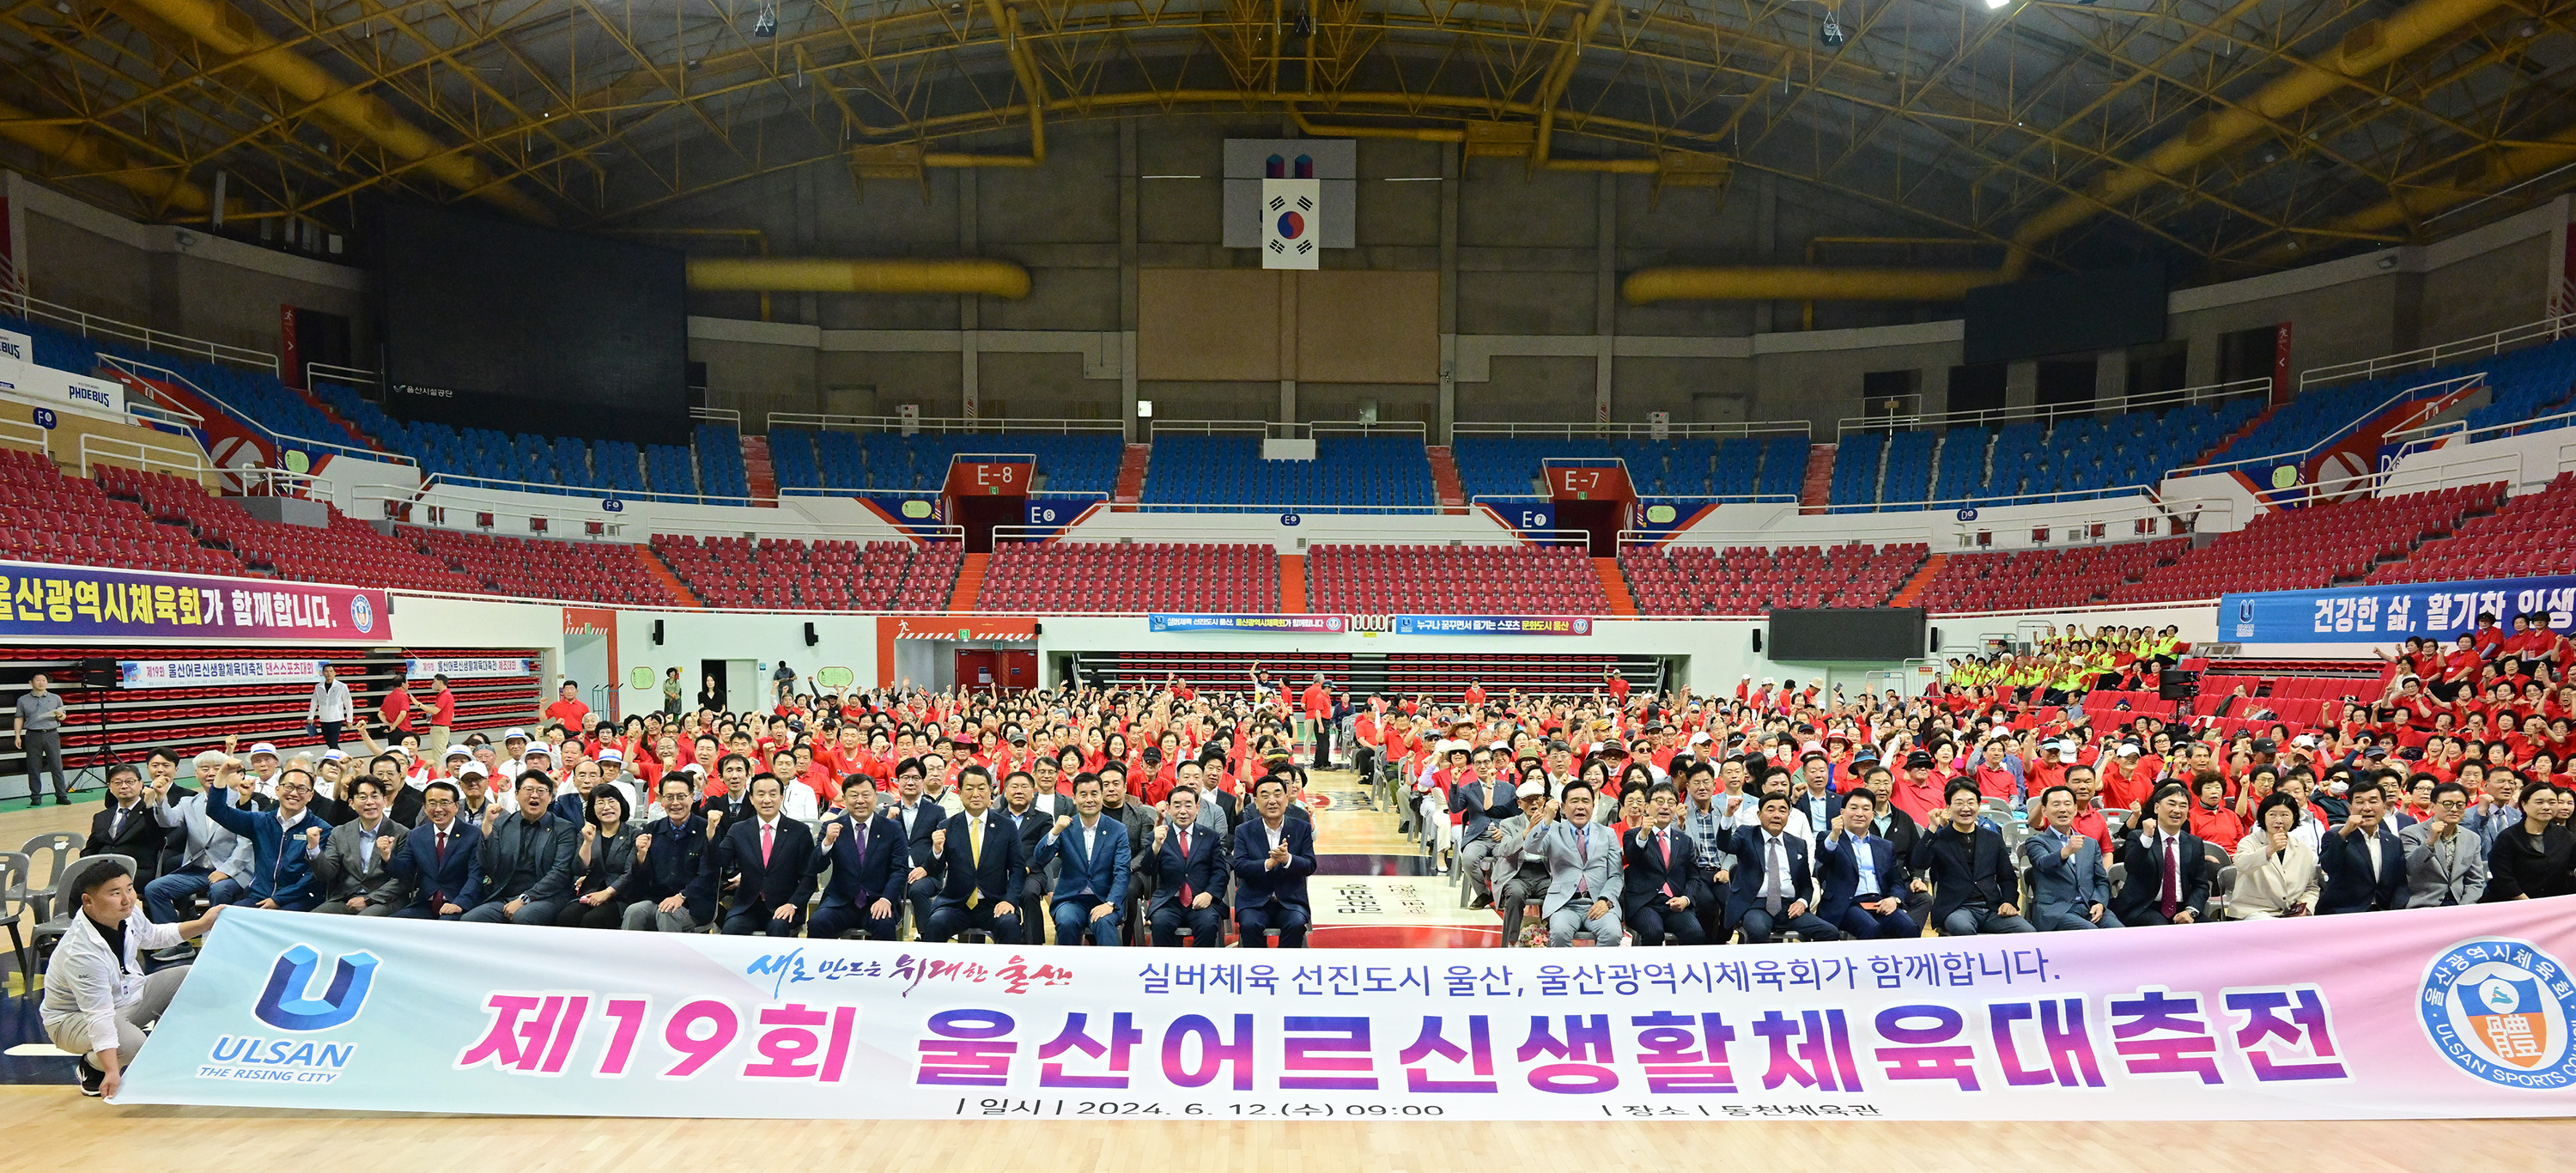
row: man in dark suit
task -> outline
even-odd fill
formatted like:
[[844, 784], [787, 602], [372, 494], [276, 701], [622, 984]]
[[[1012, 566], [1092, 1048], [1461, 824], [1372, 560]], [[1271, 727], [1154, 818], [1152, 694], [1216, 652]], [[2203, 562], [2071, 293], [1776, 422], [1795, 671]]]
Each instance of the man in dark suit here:
[[107, 781], [108, 798], [105, 808], [94, 814], [92, 829], [80, 854], [86, 856], [114, 854], [126, 856], [133, 861], [134, 883], [138, 890], [157, 876], [167, 835], [143, 797], [144, 785], [139, 769], [131, 764], [120, 763], [110, 768]]
[[1513, 785], [1506, 777], [1508, 762], [1497, 765], [1490, 750], [1472, 750], [1469, 768], [1473, 776], [1452, 782], [1449, 798], [1449, 813], [1464, 816], [1458, 832], [1456, 860], [1471, 887], [1471, 906], [1480, 908], [1490, 905], [1490, 880], [1501, 835], [1497, 821], [1519, 813]]
[[[2349, 913], [2406, 907], [2406, 865], [2402, 841], [2387, 824], [2387, 795], [2375, 777], [2355, 781], [2345, 822], [2322, 833], [2316, 854], [2323, 877], [2316, 910], [2319, 914]], [[2133, 888], [2137, 882], [2134, 869], [2128, 881]]]
[[391, 915], [405, 918], [458, 920], [483, 886], [480, 862], [481, 832], [470, 821], [459, 818], [460, 802], [458, 786], [443, 779], [429, 782], [423, 789], [422, 824], [412, 829], [394, 855], [388, 870], [410, 882], [413, 898]]
[[1277, 948], [1302, 948], [1310, 918], [1306, 880], [1315, 870], [1312, 821], [1289, 818], [1289, 784], [1279, 773], [1266, 774], [1254, 784], [1253, 796], [1257, 817], [1243, 821], [1235, 830], [1231, 858], [1234, 871], [1236, 919], [1243, 947], [1260, 947], [1268, 929], [1278, 929]]
[[632, 931], [690, 932], [709, 924], [715, 915], [712, 899], [693, 899], [690, 892], [702, 869], [712, 840], [706, 819], [695, 812], [692, 776], [677, 771], [663, 776], [657, 791], [663, 815], [641, 829], [636, 841], [637, 862], [627, 881], [627, 890], [636, 897], [623, 914], [621, 928]]
[[840, 810], [826, 814], [822, 843], [814, 861], [818, 872], [828, 866], [832, 875], [807, 931], [810, 938], [833, 939], [852, 929], [865, 929], [873, 941], [888, 942], [899, 940], [896, 900], [902, 895], [909, 854], [903, 830], [895, 820], [876, 814], [874, 780], [861, 773], [844, 778]]
[[1976, 782], [1956, 777], [1944, 790], [1946, 806], [1935, 813], [1938, 820], [1919, 837], [1910, 864], [1928, 880], [1934, 894], [1927, 918], [1945, 936], [2036, 932], [2035, 928], [2019, 914], [2020, 882], [2000, 832], [1978, 822], [1982, 797]]
[[903, 828], [909, 856], [903, 893], [910, 900], [916, 937], [926, 931], [933, 904], [942, 884], [937, 872], [939, 850], [935, 839], [948, 818], [946, 810], [922, 796], [926, 768], [917, 757], [907, 757], [898, 762], [895, 773], [895, 798], [883, 812]]
[[[1063, 801], [1059, 810], [1059, 794], [1037, 792], [1035, 776], [1028, 771], [1013, 771], [1003, 781], [999, 790], [1004, 800], [995, 810], [1014, 825], [1021, 842], [1023, 857], [1032, 861], [1015, 906], [1026, 911], [1022, 917], [1026, 944], [1044, 944], [1046, 919], [1042, 916], [1062, 860], [1039, 861], [1036, 850], [1060, 817], [1074, 813], [1072, 801]], [[982, 769], [976, 766], [969, 766], [969, 772]]]
[[1841, 795], [1831, 831], [1818, 840], [1815, 868], [1821, 893], [1817, 917], [1858, 939], [1919, 937], [1920, 929], [1904, 909], [1901, 895], [1910, 877], [1910, 869], [1889, 841], [1874, 833], [1878, 796], [1865, 786]]
[[1002, 815], [990, 809], [992, 785], [988, 775], [972, 772], [962, 775], [958, 791], [964, 809], [932, 834], [933, 865], [942, 882], [920, 939], [943, 944], [963, 931], [979, 929], [990, 932], [995, 943], [1011, 944], [1023, 941], [1020, 908], [1016, 906], [1028, 868], [1015, 831]]
[[1681, 946], [1705, 944], [1705, 936], [1694, 906], [1709, 897], [1701, 890], [1694, 842], [1675, 821], [1680, 795], [1671, 782], [1654, 783], [1648, 794], [1648, 827], [1637, 827], [1624, 838], [1622, 905], [1624, 923], [1640, 946], [1662, 945], [1668, 931]]
[[1121, 924], [1126, 917], [1133, 849], [1127, 828], [1122, 821], [1102, 817], [1102, 784], [1096, 775], [1082, 774], [1075, 780], [1076, 815], [1060, 815], [1038, 845], [1032, 867], [1056, 863], [1059, 871], [1053, 889], [1052, 913], [1057, 944], [1074, 944], [1087, 933], [1095, 946], [1115, 946], [1122, 943]]
[[345, 786], [353, 817], [333, 829], [314, 865], [317, 885], [322, 894], [316, 912], [370, 916], [388, 916], [401, 902], [406, 882], [390, 873], [391, 858], [409, 829], [387, 816], [388, 797], [386, 784], [371, 775], [358, 777]]
[[1173, 947], [1181, 944], [1179, 932], [1186, 928], [1193, 946], [1212, 949], [1223, 945], [1224, 895], [1231, 871], [1226, 837], [1198, 821], [1200, 799], [1195, 787], [1177, 786], [1166, 799], [1167, 821], [1156, 825], [1147, 860], [1158, 879], [1146, 915], [1155, 947]]
[[812, 833], [803, 822], [782, 817], [783, 790], [781, 781], [772, 773], [755, 774], [747, 783], [753, 817], [729, 822], [719, 831], [704, 868], [690, 891], [691, 898], [713, 902], [721, 884], [729, 893], [721, 926], [726, 935], [795, 936], [801, 926], [814, 883], [816, 850]]
[[[2188, 789], [2178, 784], [2169, 784], [2157, 790], [2148, 802], [2150, 823], [2136, 831], [2118, 853], [2125, 872], [2124, 886], [2113, 900], [2112, 914], [2125, 926], [2197, 923], [2206, 918], [2208, 893], [2214, 872], [2203, 840], [2187, 831], [2191, 800]], [[2402, 884], [2403, 866], [2396, 867]]]
[[2123, 927], [2121, 920], [2109, 910], [2109, 884], [2103, 844], [2073, 829], [2079, 803], [2073, 788], [2064, 785], [2046, 787], [2039, 795], [2036, 804], [2041, 824], [2020, 848], [2027, 862], [2032, 907], [2028, 917], [2040, 931], [2068, 931]]
[[1758, 944], [1770, 942], [1775, 931], [1795, 931], [1808, 940], [1839, 940], [1841, 931], [1810, 911], [1813, 888], [1807, 843], [1786, 831], [1792, 803], [1787, 795], [1775, 789], [1761, 795], [1757, 825], [1735, 828], [1728, 851], [1738, 862], [1732, 872], [1719, 871], [1717, 880], [1728, 883], [1728, 920], [1738, 925], [1743, 943]]

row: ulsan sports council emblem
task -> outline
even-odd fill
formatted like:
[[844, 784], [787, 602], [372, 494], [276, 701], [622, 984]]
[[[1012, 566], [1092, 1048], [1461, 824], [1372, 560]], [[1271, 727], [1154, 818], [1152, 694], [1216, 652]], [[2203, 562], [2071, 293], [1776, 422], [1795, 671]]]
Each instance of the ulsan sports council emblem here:
[[2576, 1049], [2570, 1046], [2571, 1009], [2576, 1009], [2576, 986], [2559, 960], [2524, 941], [2488, 939], [2462, 943], [2442, 954], [2428, 967], [2417, 1006], [2432, 1044], [2464, 1072], [2505, 1087], [2555, 1089], [2576, 1086]]
[[371, 633], [375, 617], [372, 606], [367, 596], [362, 593], [352, 596], [349, 609], [351, 623], [359, 633]]

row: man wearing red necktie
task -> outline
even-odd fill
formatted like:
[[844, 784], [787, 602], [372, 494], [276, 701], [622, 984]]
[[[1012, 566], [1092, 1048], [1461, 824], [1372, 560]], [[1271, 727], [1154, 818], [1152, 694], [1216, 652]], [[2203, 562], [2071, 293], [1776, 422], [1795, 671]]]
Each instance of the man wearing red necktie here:
[[1649, 789], [1646, 825], [1629, 830], [1623, 843], [1622, 917], [1639, 946], [1662, 945], [1668, 932], [1679, 945], [1705, 944], [1705, 932], [1692, 908], [1707, 895], [1699, 887], [1695, 843], [1675, 822], [1680, 796], [1671, 782], [1660, 782]]

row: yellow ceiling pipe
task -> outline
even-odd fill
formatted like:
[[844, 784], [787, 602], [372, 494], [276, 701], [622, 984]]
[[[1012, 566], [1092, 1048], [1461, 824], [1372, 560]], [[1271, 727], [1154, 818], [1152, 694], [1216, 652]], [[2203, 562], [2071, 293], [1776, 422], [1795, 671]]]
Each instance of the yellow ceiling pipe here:
[[1020, 38], [1018, 18], [1006, 10], [1002, 0], [984, 0], [985, 9], [1005, 37], [1006, 56], [1017, 81], [1024, 94], [1031, 139], [1030, 153], [1024, 156], [979, 154], [952, 152], [925, 152], [920, 160], [925, 167], [1010, 167], [1033, 168], [1043, 165], [1046, 153], [1044, 125], [1045, 94]]
[[2354, 28], [2321, 62], [2292, 61], [2291, 69], [2242, 101], [2201, 115], [2180, 135], [2155, 148], [2133, 163], [2116, 165], [2089, 184], [2081, 196], [2070, 196], [2022, 224], [2012, 237], [2013, 253], [2007, 268], [2015, 268], [2026, 259], [2027, 250], [2261, 133], [2362, 75], [2388, 65], [2498, 7], [2500, 0], [2419, 0], [2385, 17]]
[[[2540, 142], [2467, 161], [2452, 184], [2436, 187], [2403, 187], [2398, 195], [2385, 202], [2333, 220], [2327, 226], [2327, 233], [2338, 235], [2381, 232], [2529, 180], [2576, 161], [2576, 126], [2569, 126]], [[2272, 246], [2257, 257], [2265, 263], [2283, 263], [2297, 256], [2296, 238]]]
[[1537, 122], [1529, 156], [1531, 174], [1544, 167], [1566, 170], [1583, 168], [1552, 168], [1549, 157], [1555, 116], [1555, 107], [1579, 65], [1580, 54], [1601, 22], [1608, 16], [1616, 0], [1594, 0], [1591, 6], [1578, 17], [1541, 87], [1537, 102]]
[[1024, 267], [1013, 262], [980, 258], [928, 259], [896, 258], [729, 258], [693, 257], [686, 262], [688, 288], [699, 291], [900, 294], [975, 294], [1021, 300], [1030, 292], [1030, 275]]
[[1292, 102], [1286, 105], [1287, 110], [1302, 133], [1312, 136], [1390, 139], [1414, 141], [1452, 143], [1465, 141], [1466, 133], [1463, 129], [1378, 127], [1372, 126], [1337, 126], [1312, 123], [1297, 105]]
[[1674, 300], [1959, 301], [1972, 289], [2011, 280], [2002, 271], [1979, 269], [1924, 269], [1818, 268], [1798, 266], [1655, 267], [1631, 273], [1622, 283], [1622, 297], [1632, 305]]
[[130, 0], [137, 7], [235, 61], [229, 64], [255, 73], [298, 102], [309, 106], [348, 135], [369, 141], [447, 185], [491, 202], [525, 219], [550, 225], [555, 218], [542, 204], [503, 183], [480, 158], [449, 147], [393, 110], [382, 98], [345, 83], [313, 61], [292, 51], [259, 27], [253, 17], [223, 0]]
[[211, 209], [211, 196], [202, 188], [184, 178], [175, 168], [134, 167], [124, 146], [96, 135], [84, 135], [77, 128], [43, 120], [40, 116], [0, 102], [0, 134], [76, 170], [118, 184], [171, 211], [202, 215]]

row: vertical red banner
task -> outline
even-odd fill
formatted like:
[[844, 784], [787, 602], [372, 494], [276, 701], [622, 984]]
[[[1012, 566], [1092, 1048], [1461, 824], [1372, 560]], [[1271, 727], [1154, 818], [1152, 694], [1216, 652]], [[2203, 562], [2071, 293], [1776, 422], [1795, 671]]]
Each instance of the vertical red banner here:
[[2292, 323], [2286, 321], [2275, 325], [2275, 353], [2272, 379], [2271, 402], [2275, 405], [2285, 404], [2291, 396], [2290, 383], [2290, 372], [2292, 337]]
[[305, 386], [304, 369], [298, 338], [297, 324], [298, 308], [291, 305], [280, 304], [280, 332], [279, 351], [281, 380], [288, 386], [301, 389]]

